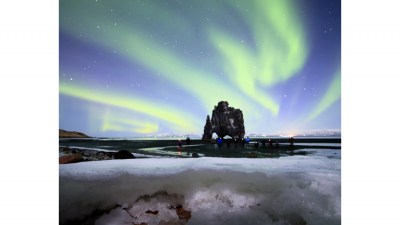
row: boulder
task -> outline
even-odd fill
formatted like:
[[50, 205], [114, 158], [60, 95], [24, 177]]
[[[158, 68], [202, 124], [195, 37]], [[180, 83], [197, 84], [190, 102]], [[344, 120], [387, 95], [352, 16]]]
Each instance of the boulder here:
[[212, 138], [212, 134], [215, 132], [218, 136], [224, 138], [227, 134], [231, 137], [236, 137], [240, 139], [244, 137], [245, 133], [245, 129], [244, 125], [243, 114], [240, 109], [236, 109], [232, 107], [228, 107], [229, 103], [226, 101], [219, 101], [218, 106], [214, 106], [214, 110], [212, 112], [212, 116], [211, 121], [208, 114], [207, 116], [206, 123], [204, 127], [204, 131], [203, 135], [202, 140], [209, 140]]
[[59, 157], [59, 164], [75, 163], [83, 161], [83, 158], [81, 154], [79, 153], [75, 153], [77, 154], [73, 154], [65, 156]]
[[201, 157], [196, 153], [192, 153], [192, 157], [195, 158]]
[[99, 151], [93, 150], [86, 150], [83, 154], [84, 156], [91, 157], [96, 157], [98, 152]]
[[91, 155], [91, 151], [90, 150], [86, 150], [83, 154], [85, 156], [89, 157]]
[[133, 155], [133, 154], [126, 150], [121, 150], [117, 152], [114, 155], [114, 159], [127, 159], [136, 158]]
[[248, 153], [247, 156], [249, 158], [257, 158], [257, 154], [255, 153]]

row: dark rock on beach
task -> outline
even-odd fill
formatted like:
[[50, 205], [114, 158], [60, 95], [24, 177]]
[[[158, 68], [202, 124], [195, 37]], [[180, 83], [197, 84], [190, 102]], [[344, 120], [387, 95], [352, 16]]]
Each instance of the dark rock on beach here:
[[81, 154], [80, 153], [76, 153], [76, 154], [67, 155], [65, 156], [59, 157], [59, 164], [75, 163], [83, 161], [83, 158]]
[[133, 155], [133, 154], [126, 150], [121, 150], [115, 153], [114, 154], [114, 159], [129, 159], [136, 158]]
[[192, 157], [195, 158], [201, 157], [196, 153], [192, 153]]

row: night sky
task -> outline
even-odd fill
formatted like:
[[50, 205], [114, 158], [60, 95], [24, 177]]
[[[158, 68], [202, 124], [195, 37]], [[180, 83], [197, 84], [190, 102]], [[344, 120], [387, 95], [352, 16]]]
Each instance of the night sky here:
[[196, 0], [152, 1], [148, 0], [120, 1], [93, 0], [87, 1], [65, 1], [59, 1], [59, 128], [71, 131], [79, 131], [91, 136], [130, 137], [164, 133], [183, 134], [191, 133], [202, 134], [207, 116], [220, 101], [229, 101], [229, 106], [243, 110], [246, 133], [263, 133], [279, 131], [329, 129], [341, 129], [341, 1], [327, 1], [237, 0]]

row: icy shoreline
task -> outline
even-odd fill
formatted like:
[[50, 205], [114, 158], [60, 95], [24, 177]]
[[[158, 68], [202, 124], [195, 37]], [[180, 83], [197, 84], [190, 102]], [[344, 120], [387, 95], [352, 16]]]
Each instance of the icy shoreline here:
[[[178, 216], [174, 210], [166, 210], [173, 206], [182, 205], [183, 209], [190, 211], [192, 216], [186, 224], [293, 224], [305, 222], [309, 224], [340, 224], [341, 206], [341, 159], [330, 159], [320, 156], [295, 156], [277, 159], [261, 158], [257, 159], [235, 158], [214, 158], [210, 157], [194, 158], [151, 158], [98, 161], [59, 165], [60, 195], [60, 224], [64, 224], [68, 221], [80, 219], [87, 217], [95, 210], [107, 210], [118, 205], [126, 208], [118, 207], [96, 219], [96, 224], [118, 224], [147, 222], [149, 224], [160, 224], [167, 222], [184, 224], [181, 220], [177, 220]], [[159, 211], [159, 215], [154, 215], [143, 213], [149, 210]], [[154, 196], [154, 193], [166, 192], [164, 195]], [[142, 196], [153, 196], [144, 201]]]
[[[101, 152], [118, 152], [118, 150], [110, 150], [94, 148], [83, 147], [73, 146], [68, 146], [69, 150], [77, 149], [78, 150], [85, 150]], [[137, 158], [167, 158], [171, 156], [163, 156], [151, 155], [136, 153], [132, 153], [133, 156]], [[67, 155], [70, 155], [62, 152], [66, 150], [67, 146], [59, 146], [59, 148], [63, 148], [59, 153], [59, 157]], [[88, 157], [84, 157], [85, 159]]]

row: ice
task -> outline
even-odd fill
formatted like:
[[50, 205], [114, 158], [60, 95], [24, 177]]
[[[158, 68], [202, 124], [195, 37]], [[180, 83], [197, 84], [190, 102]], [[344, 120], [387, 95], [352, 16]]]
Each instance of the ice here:
[[97, 220], [95, 221], [95, 225], [107, 225], [114, 224], [118, 225], [127, 224], [132, 225], [132, 219], [130, 215], [124, 210], [121, 208], [118, 208], [111, 210], [112, 211], [108, 214], [103, 216]]
[[[96, 209], [106, 210], [117, 204], [121, 206], [112, 210], [109, 214], [105, 214], [97, 220], [95, 224], [101, 224], [105, 221], [109, 223], [122, 224], [127, 221], [132, 221], [136, 223], [145, 222], [149, 224], [178, 223], [184, 223], [172, 208], [181, 205], [183, 209], [191, 212], [191, 217], [187, 224], [299, 224], [306, 222], [310, 224], [340, 224], [341, 210], [341, 160], [318, 156], [293, 156], [276, 159], [210, 158], [206, 157], [193, 159], [169, 158], [160, 159], [156, 158], [88, 162], [59, 165], [60, 209], [60, 224], [87, 217]], [[158, 211], [157, 215], [145, 213], [147, 210]], [[123, 214], [122, 205], [128, 212]]]

